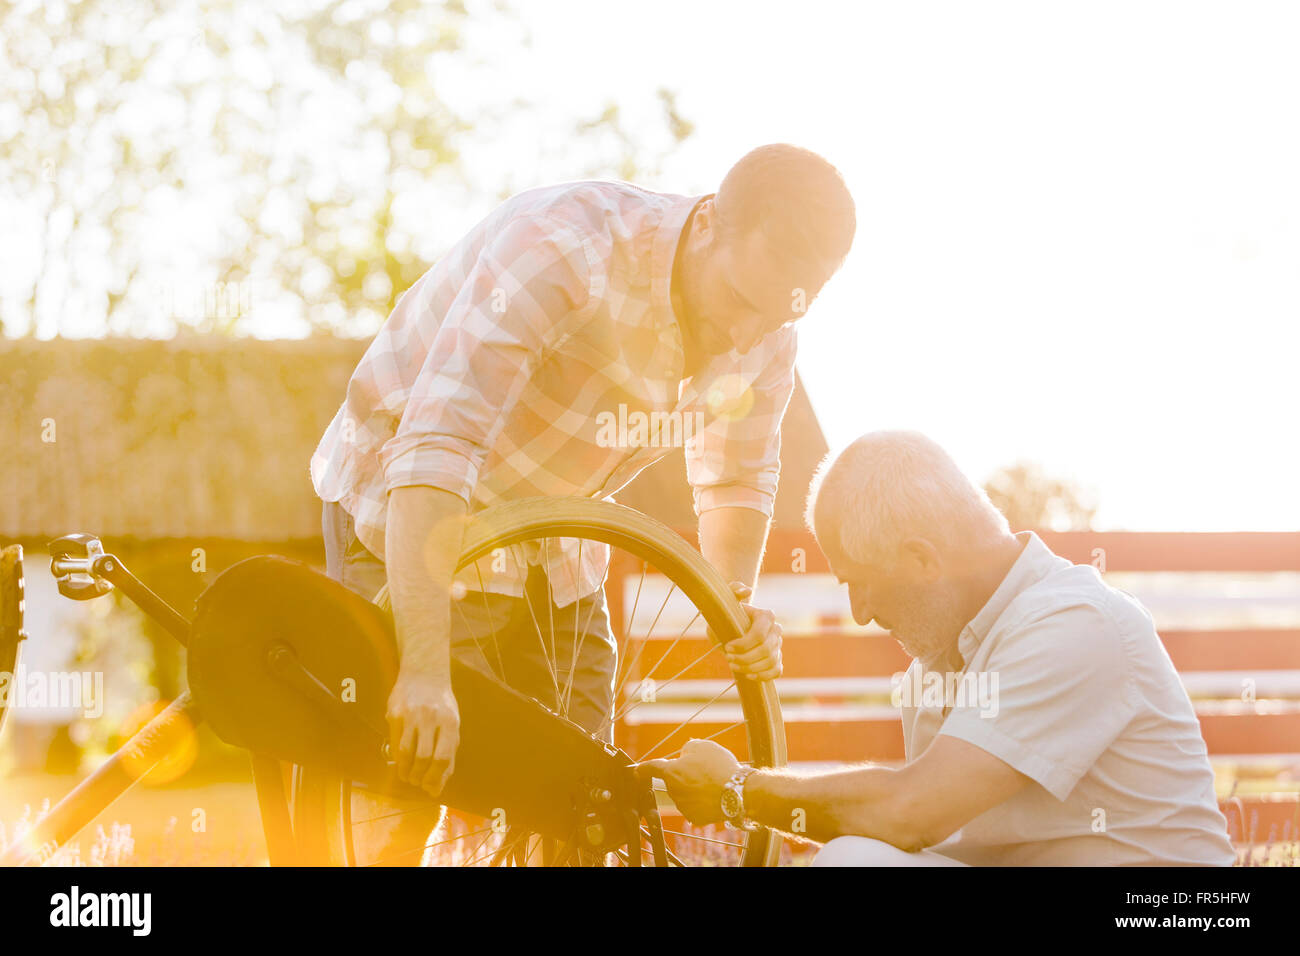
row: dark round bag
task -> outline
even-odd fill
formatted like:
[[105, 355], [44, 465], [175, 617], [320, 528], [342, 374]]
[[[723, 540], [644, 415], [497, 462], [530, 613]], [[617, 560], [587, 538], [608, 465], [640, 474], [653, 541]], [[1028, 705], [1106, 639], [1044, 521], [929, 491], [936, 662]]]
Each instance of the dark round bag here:
[[[276, 556], [259, 556], [237, 563], [222, 573], [198, 599], [188, 655], [189, 686], [204, 717], [223, 741], [300, 764], [328, 766], [367, 776], [381, 768], [387, 698], [396, 676], [398, 660], [390, 617], [378, 607], [305, 564]], [[334, 713], [276, 676], [270, 662], [271, 650], [286, 647], [323, 688], [348, 705]], [[345, 716], [355, 708], [355, 720]]]
[[[335, 769], [370, 788], [407, 796], [421, 792], [394, 782], [393, 767], [383, 756], [387, 700], [397, 674], [398, 656], [391, 617], [387, 612], [307, 565], [274, 555], [245, 559], [223, 572], [198, 599], [188, 658], [189, 686], [201, 713], [224, 742], [300, 764]], [[623, 811], [637, 802], [639, 789], [627, 756], [489, 675], [453, 658], [451, 665], [453, 687], [460, 713], [460, 740], [454, 771], [439, 800], [447, 805], [486, 817], [502, 809], [514, 824], [564, 840], [599, 816], [609, 841], [626, 839]], [[277, 676], [270, 662], [273, 648], [288, 651], [321, 687], [346, 703], [330, 705]], [[594, 808], [592, 794], [605, 795]]]

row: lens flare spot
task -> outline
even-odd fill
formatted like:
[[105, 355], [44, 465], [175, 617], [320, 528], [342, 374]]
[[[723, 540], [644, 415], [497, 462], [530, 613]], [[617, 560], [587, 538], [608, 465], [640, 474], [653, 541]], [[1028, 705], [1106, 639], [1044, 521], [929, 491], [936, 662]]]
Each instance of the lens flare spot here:
[[721, 376], [709, 387], [706, 398], [711, 415], [730, 421], [736, 421], [748, 415], [754, 404], [754, 392], [741, 375], [730, 374]]
[[[183, 713], [177, 712], [153, 728], [150, 734], [136, 744], [127, 744], [122, 751], [123, 767], [137, 780], [145, 779], [149, 784], [164, 784], [174, 781], [191, 768], [197, 756], [198, 742], [194, 727]], [[140, 705], [126, 720], [122, 730], [129, 739], [166, 710], [169, 701], [159, 700]]]

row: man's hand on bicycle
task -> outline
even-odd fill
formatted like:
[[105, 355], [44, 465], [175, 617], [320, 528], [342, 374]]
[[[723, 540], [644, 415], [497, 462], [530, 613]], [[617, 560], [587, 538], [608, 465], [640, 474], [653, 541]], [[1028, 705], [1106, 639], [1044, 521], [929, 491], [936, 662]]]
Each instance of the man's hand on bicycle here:
[[448, 673], [401, 668], [389, 698], [387, 716], [390, 732], [390, 746], [396, 758], [398, 778], [422, 789], [437, 798], [454, 770], [456, 752], [459, 742], [460, 716]]
[[773, 680], [782, 674], [782, 630], [772, 611], [754, 607], [744, 601], [752, 595], [752, 588], [740, 582], [732, 582], [731, 587], [737, 599], [742, 602], [742, 608], [749, 617], [750, 625], [744, 635], [724, 645], [724, 651], [734, 674], [754, 680]]

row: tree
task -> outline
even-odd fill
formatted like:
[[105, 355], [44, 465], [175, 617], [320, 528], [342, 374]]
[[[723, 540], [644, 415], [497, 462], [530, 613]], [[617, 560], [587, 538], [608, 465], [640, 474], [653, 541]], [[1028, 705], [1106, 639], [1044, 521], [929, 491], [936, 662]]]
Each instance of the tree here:
[[1060, 531], [1090, 529], [1097, 508], [1095, 500], [1076, 484], [1068, 480], [1048, 475], [1035, 463], [1022, 461], [999, 469], [984, 483], [984, 490], [992, 502], [1007, 518], [1013, 531], [1028, 529], [1046, 529]]
[[[616, 102], [593, 119], [540, 108], [523, 95], [472, 103], [462, 95], [528, 43], [508, 6], [486, 0], [470, 9], [458, 0], [306, 0], [268, 5], [245, 0], [205, 0], [199, 8], [151, 0], [129, 5], [109, 0], [26, 2], [0, 6], [0, 214], [23, 230], [24, 241], [0, 286], [0, 330], [6, 334], [169, 334], [183, 326], [206, 332], [296, 333], [319, 330], [367, 335], [386, 317], [398, 297], [458, 235], [448, 232], [457, 212], [503, 192], [551, 157], [563, 156], [567, 179], [611, 175], [629, 178], [655, 169], [663, 154], [692, 133], [667, 90], [657, 91], [664, 130], [627, 131]], [[488, 183], [462, 160], [463, 150], [480, 140], [531, 145], [504, 151], [507, 171]], [[545, 112], [553, 125], [534, 145], [516, 134]], [[469, 34], [487, 23], [494, 41], [488, 63]]]

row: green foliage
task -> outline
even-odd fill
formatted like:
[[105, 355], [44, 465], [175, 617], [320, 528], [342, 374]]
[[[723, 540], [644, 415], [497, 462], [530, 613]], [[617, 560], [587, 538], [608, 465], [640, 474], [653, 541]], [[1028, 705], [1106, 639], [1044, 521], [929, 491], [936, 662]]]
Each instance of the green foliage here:
[[[160, 1], [50, 0], [0, 5], [0, 216], [31, 237], [0, 288], [0, 333], [171, 335], [178, 326], [216, 333], [300, 334], [319, 329], [369, 335], [434, 258], [455, 238], [444, 226], [454, 212], [535, 182], [546, 157], [562, 157], [563, 179], [651, 174], [663, 153], [692, 133], [667, 90], [658, 91], [667, 136], [645, 129], [630, 134], [616, 104], [547, 143], [533, 142], [527, 129], [542, 105], [528, 100], [528, 73], [507, 73], [525, 39], [510, 28], [515, 16], [503, 4], [388, 0], [299, 0], [267, 5], [245, 0], [207, 0], [197, 8]], [[503, 161], [489, 182], [463, 162], [463, 145], [477, 139]], [[465, 88], [496, 88], [503, 73], [519, 85], [500, 102], [465, 97]], [[472, 27], [488, 26], [486, 51], [468, 39]]]
[[1039, 466], [1031, 462], [1019, 462], [999, 469], [985, 482], [984, 489], [992, 502], [1007, 518], [1012, 530], [1041, 529], [1063, 531], [1091, 529], [1097, 506], [1086, 491], [1071, 481], [1046, 474]]
[[215, 337], [180, 337], [169, 341], [109, 339], [10, 342], [0, 354], [0, 435], [8, 448], [10, 481], [0, 499], [0, 528], [14, 538], [39, 543], [74, 529], [92, 531], [108, 538], [267, 541], [314, 538], [320, 534], [320, 505], [309, 480], [308, 463], [318, 440], [339, 405], [349, 376], [365, 346], [362, 342], [319, 336], [297, 341], [255, 341]]

